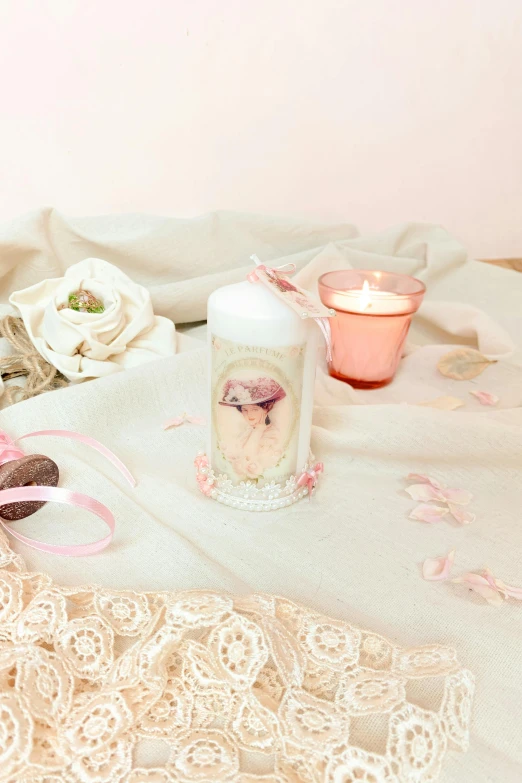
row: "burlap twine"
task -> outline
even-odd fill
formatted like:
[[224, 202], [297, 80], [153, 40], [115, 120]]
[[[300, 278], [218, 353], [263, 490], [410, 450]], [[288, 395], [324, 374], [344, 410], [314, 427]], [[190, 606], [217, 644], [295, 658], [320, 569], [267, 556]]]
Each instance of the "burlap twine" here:
[[5, 337], [17, 352], [12, 355], [0, 358], [0, 374], [4, 382], [13, 378], [26, 377], [25, 386], [11, 385], [4, 385], [3, 395], [0, 399], [1, 406], [5, 408], [15, 403], [67, 385], [68, 381], [59, 371], [45, 360], [36, 350], [28, 335], [22, 319], [9, 315], [0, 319], [0, 337]]

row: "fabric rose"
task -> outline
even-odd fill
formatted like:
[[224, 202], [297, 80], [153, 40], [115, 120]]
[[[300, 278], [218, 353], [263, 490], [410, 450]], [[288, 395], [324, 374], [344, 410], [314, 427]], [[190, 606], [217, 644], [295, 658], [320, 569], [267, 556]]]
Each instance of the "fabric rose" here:
[[[176, 354], [175, 326], [169, 319], [154, 315], [149, 292], [142, 286], [134, 282], [117, 267], [101, 259], [88, 258], [66, 269], [64, 277], [47, 280], [12, 294], [9, 302], [19, 309], [28, 334], [38, 352], [72, 382], [103, 376], [159, 358]], [[90, 312], [79, 310], [77, 300], [89, 298]]]

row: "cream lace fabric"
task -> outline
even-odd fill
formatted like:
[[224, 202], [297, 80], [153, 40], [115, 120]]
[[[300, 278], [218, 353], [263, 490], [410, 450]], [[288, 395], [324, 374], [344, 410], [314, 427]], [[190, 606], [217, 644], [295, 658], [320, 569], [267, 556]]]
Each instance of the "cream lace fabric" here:
[[156, 593], [120, 592], [97, 587], [60, 587], [44, 574], [27, 572], [22, 558], [11, 551], [4, 533], [0, 535], [0, 780], [21, 783], [158, 783], [221, 781], [228, 783], [321, 783], [426, 783], [437, 780], [446, 749], [466, 750], [474, 677], [460, 666], [452, 649], [437, 646], [403, 650], [382, 637], [319, 614], [282, 598], [265, 595], [237, 597], [206, 590]]

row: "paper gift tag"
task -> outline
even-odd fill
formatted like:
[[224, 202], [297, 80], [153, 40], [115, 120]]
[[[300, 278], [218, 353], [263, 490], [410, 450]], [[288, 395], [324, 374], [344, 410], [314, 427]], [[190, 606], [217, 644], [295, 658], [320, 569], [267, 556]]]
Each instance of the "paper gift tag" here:
[[258, 265], [255, 270], [256, 277], [262, 282], [277, 296], [303, 318], [329, 318], [335, 316], [335, 311], [324, 306], [318, 298], [293, 283], [283, 274], [274, 269], [262, 265]]

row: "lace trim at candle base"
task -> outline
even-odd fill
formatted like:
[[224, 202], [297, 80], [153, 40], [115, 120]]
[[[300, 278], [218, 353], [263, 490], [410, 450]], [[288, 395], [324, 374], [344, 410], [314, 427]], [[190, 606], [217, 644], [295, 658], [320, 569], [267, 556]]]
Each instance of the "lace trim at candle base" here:
[[284, 483], [269, 482], [260, 487], [253, 481], [248, 480], [235, 485], [226, 474], [216, 474], [210, 466], [206, 455], [202, 453], [195, 458], [196, 476], [200, 491], [207, 496], [229, 506], [252, 511], [270, 511], [288, 506], [302, 499], [315, 494], [319, 471], [312, 465], [312, 457], [299, 473], [293, 475]]

